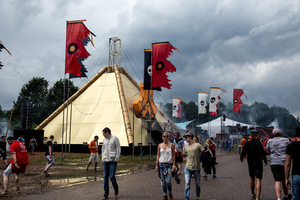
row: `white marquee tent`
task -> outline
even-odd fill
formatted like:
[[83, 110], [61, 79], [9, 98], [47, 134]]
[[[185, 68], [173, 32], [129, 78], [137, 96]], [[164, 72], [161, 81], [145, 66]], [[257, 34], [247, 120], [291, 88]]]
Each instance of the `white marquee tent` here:
[[[197, 126], [197, 127], [201, 127], [202, 130], [207, 130], [208, 136], [211, 137], [216, 137], [216, 134], [221, 133], [221, 117], [218, 118], [213, 120], [209, 122], [198, 125]], [[223, 127], [230, 126], [237, 126], [235, 125], [240, 124], [240, 126], [247, 126], [248, 129], [250, 125], [251, 126], [254, 126], [252, 125], [243, 123], [227, 118], [226, 119], [224, 122], [222, 119], [222, 125]]]

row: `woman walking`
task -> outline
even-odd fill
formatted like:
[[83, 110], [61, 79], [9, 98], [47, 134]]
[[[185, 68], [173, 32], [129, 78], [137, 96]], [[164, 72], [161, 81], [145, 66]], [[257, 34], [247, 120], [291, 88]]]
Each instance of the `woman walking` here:
[[172, 170], [175, 170], [175, 146], [174, 144], [169, 142], [169, 135], [166, 131], [162, 134], [163, 140], [163, 142], [158, 145], [156, 164], [155, 169], [157, 173], [159, 170], [159, 176], [161, 180], [161, 183], [164, 195], [162, 199], [163, 200], [168, 200], [167, 192], [169, 192], [169, 200], [173, 200], [172, 191], [171, 179], [172, 175]]

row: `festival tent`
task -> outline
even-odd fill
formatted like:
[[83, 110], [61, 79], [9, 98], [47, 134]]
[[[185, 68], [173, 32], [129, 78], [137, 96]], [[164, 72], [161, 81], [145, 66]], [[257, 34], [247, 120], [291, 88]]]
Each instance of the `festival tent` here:
[[122, 147], [128, 147], [130, 144], [148, 146], [149, 143], [154, 145], [158, 142], [155, 138], [161, 139], [160, 132], [165, 131], [176, 131], [177, 129], [171, 120], [160, 110], [156, 112], [155, 119], [150, 122], [136, 117], [134, 113], [133, 102], [138, 99], [140, 92], [140, 88], [138, 84], [129, 74], [126, 70], [116, 65], [113, 67], [105, 67], [101, 70], [90, 80], [72, 96], [37, 127], [36, 130], [44, 130], [44, 136], [48, 138], [50, 135], [54, 135], [54, 141], [58, 144], [71, 144], [80, 145], [88, 143], [93, 140], [95, 135], [99, 135], [99, 141], [103, 141], [103, 136], [102, 131], [104, 127], [110, 127], [112, 134], [118, 137]]
[[188, 125], [193, 122], [195, 121], [195, 119], [193, 120], [184, 122], [176, 123], [175, 124], [176, 126], [183, 130], [186, 130]]
[[[207, 130], [208, 136], [211, 137], [216, 137], [216, 134], [221, 133], [221, 117], [219, 117], [209, 122], [198, 125], [197, 126], [197, 127], [201, 127], [202, 130]], [[224, 127], [233, 126], [237, 126], [238, 123], [240, 127], [245, 126], [248, 128], [253, 125], [243, 123], [227, 118], [226, 119], [224, 122], [222, 119], [222, 126]]]

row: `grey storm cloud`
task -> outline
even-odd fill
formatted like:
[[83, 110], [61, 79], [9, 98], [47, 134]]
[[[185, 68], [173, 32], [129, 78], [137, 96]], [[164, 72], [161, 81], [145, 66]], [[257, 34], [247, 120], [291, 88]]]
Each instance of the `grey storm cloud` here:
[[[101, 1], [65, 1], [61, 0], [51, 1], [29, 1], [2, 1], [0, 8], [0, 15], [6, 19], [0, 22], [1, 29], [0, 38], [11, 51], [14, 56], [7, 56], [4, 51], [0, 53], [0, 61], [4, 64], [4, 68], [0, 71], [0, 84], [5, 87], [0, 88], [1, 98], [0, 105], [10, 105], [15, 101], [22, 86], [35, 76], [45, 77], [50, 86], [64, 76], [64, 65], [66, 20], [87, 19], [85, 23], [90, 30], [98, 36], [94, 40], [96, 48], [88, 44], [87, 49], [92, 56], [84, 61], [90, 78], [109, 62], [107, 49], [108, 39], [115, 36], [121, 38], [123, 47], [121, 66], [126, 68], [133, 77], [139, 82], [143, 80], [143, 50], [151, 47], [151, 43], [169, 41], [181, 52], [176, 52], [169, 58], [177, 69], [177, 73], [168, 73], [172, 86], [171, 90], [164, 89], [159, 94], [155, 94], [155, 101], [170, 102], [173, 97], [178, 97], [186, 102], [193, 101], [197, 102], [197, 92], [208, 92], [211, 86], [222, 87], [229, 93], [221, 95], [225, 102], [232, 102], [232, 89], [237, 88], [244, 89], [248, 99], [242, 100], [249, 105], [256, 101], [286, 107], [293, 114], [300, 115], [300, 108], [297, 101], [300, 97], [299, 87], [300, 41], [300, 3], [296, 0], [287, 1], [275, 0], [260, 1], [256, 0], [250, 1], [207, 0], [177, 1], [166, 0], [162, 1], [155, 0], [135, 1], [131, 0]], [[88, 79], [78, 79], [73, 82], [80, 88]]]

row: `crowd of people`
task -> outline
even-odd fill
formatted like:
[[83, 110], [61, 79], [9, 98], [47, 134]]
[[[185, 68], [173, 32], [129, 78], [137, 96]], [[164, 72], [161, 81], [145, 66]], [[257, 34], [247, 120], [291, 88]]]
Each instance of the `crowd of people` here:
[[[258, 130], [254, 128], [251, 131], [251, 137], [245, 137], [241, 139], [241, 148], [240, 159], [242, 163], [246, 157], [250, 179], [250, 188], [253, 200], [260, 200], [262, 187], [263, 169], [263, 163], [267, 166], [269, 158], [270, 167], [274, 178], [274, 187], [277, 200], [281, 200], [283, 192], [283, 200], [300, 199], [300, 127], [297, 127], [295, 136], [291, 141], [287, 138], [282, 136], [282, 132], [278, 129], [274, 129], [270, 138], [262, 140]], [[184, 187], [184, 196], [186, 200], [190, 199], [191, 183], [191, 179], [195, 178], [196, 194], [196, 199], [200, 199], [200, 191], [201, 193], [200, 181], [201, 177], [200, 170], [202, 166], [204, 173], [202, 178], [207, 179], [211, 174], [213, 179], [216, 178], [216, 146], [212, 138], [207, 139], [203, 145], [200, 144], [198, 137], [189, 132], [184, 133], [183, 140], [178, 132], [174, 134], [174, 139], [171, 140], [169, 133], [165, 132], [162, 135], [163, 142], [158, 145], [155, 169], [158, 174], [162, 186], [163, 196], [162, 200], [173, 200], [171, 177], [175, 177], [176, 183], [180, 183], [180, 177], [183, 170], [185, 181]], [[0, 143], [0, 154], [7, 168], [3, 172], [3, 191], [0, 196], [8, 196], [8, 184], [10, 175], [14, 172], [17, 191], [20, 191], [20, 174], [25, 173], [27, 165], [29, 164], [28, 154], [24, 137], [20, 136], [17, 140], [12, 136], [2, 136]], [[103, 199], [108, 199], [109, 193], [109, 178], [113, 186], [115, 196], [118, 196], [119, 190], [118, 184], [115, 176], [117, 165], [121, 152], [121, 146], [118, 138], [112, 135], [110, 128], [105, 128], [101, 131], [104, 137], [102, 147], [102, 160], [104, 187], [104, 194]], [[46, 177], [50, 176], [48, 171], [55, 163], [55, 156], [53, 150], [53, 143], [54, 137], [52, 134], [46, 144], [46, 149], [45, 154], [46, 166], [43, 172]], [[94, 171], [97, 172], [97, 165], [100, 160], [98, 152], [98, 138], [97, 134], [90, 143], [89, 147], [91, 154], [86, 169], [87, 172], [89, 167], [94, 161]], [[32, 155], [37, 144], [36, 140], [33, 136], [29, 143], [30, 152]], [[6, 141], [10, 146], [11, 161], [7, 162], [6, 145]], [[292, 194], [289, 193], [289, 189], [292, 189]], [[290, 174], [292, 177], [292, 182], [290, 182]]]
[[[263, 177], [263, 161], [266, 166], [268, 164], [267, 155], [269, 155], [270, 164], [272, 173], [274, 178], [275, 186], [275, 191], [277, 200], [281, 200], [281, 191], [283, 191], [283, 200], [289, 200], [293, 198], [295, 200], [299, 200], [300, 198], [300, 127], [297, 127], [295, 132], [296, 132], [294, 139], [290, 141], [288, 138], [282, 137], [282, 132], [278, 129], [273, 129], [272, 136], [271, 138], [262, 141], [260, 137], [259, 131], [256, 129], [251, 130], [251, 138], [249, 137], [247, 142], [247, 138], [245, 137], [241, 139], [241, 152], [240, 159], [243, 163], [244, 158], [247, 157], [249, 175], [250, 177], [250, 188], [252, 195], [252, 200], [260, 200], [262, 185], [261, 181]], [[292, 162], [292, 184], [289, 179], [290, 175], [291, 164]], [[291, 187], [292, 186], [292, 194], [289, 194], [288, 191]]]
[[[185, 199], [189, 199], [190, 193], [191, 179], [195, 177], [196, 190], [196, 199], [200, 199], [200, 190], [201, 192], [200, 181], [201, 177], [200, 170], [202, 161], [202, 168], [204, 169], [204, 173], [203, 178], [206, 180], [213, 170], [213, 174], [212, 178], [216, 178], [216, 170], [215, 166], [216, 162], [216, 146], [212, 139], [208, 139], [205, 143], [204, 148], [199, 142], [199, 138], [188, 132], [184, 134], [184, 141], [180, 136], [178, 132], [174, 134], [174, 140], [170, 140], [170, 135], [166, 131], [162, 135], [163, 142], [158, 145], [155, 169], [159, 176], [162, 187], [163, 192], [163, 196], [162, 200], [173, 200], [172, 185], [171, 178], [180, 176], [182, 169], [182, 163], [185, 162], [184, 172], [185, 186], [184, 195]], [[181, 182], [176, 180], [176, 184]]]
[[[12, 136], [2, 136], [0, 143], [0, 154], [4, 162], [5, 162], [6, 168], [3, 173], [3, 192], [0, 193], [0, 197], [8, 197], [8, 188], [9, 178], [11, 174], [15, 174], [15, 179], [17, 192], [20, 192], [20, 174], [25, 173], [27, 165], [29, 164], [28, 152], [25, 144], [25, 140], [22, 134], [17, 140]], [[104, 186], [104, 195], [102, 199], [108, 199], [109, 193], [109, 179], [111, 180], [114, 190], [115, 197], [119, 192], [117, 181], [115, 175], [118, 161], [120, 157], [121, 153], [121, 148], [119, 140], [117, 137], [112, 135], [110, 129], [106, 127], [102, 131], [103, 136], [102, 155], [103, 174]], [[55, 157], [53, 149], [54, 137], [55, 136], [51, 135], [46, 143], [45, 154], [46, 166], [43, 172], [43, 174], [47, 177], [51, 175], [48, 172], [51, 167], [55, 165]], [[85, 167], [87, 171], [89, 166], [93, 161], [95, 164], [95, 172], [97, 172], [97, 163], [100, 161], [98, 153], [98, 136], [95, 136], [93, 141], [90, 143], [89, 148], [91, 150], [91, 154], [88, 165]], [[34, 154], [34, 150], [36, 146], [38, 146], [36, 139], [33, 137], [29, 142], [30, 154]], [[11, 161], [9, 163], [7, 160], [6, 148], [7, 142], [10, 146]]]

